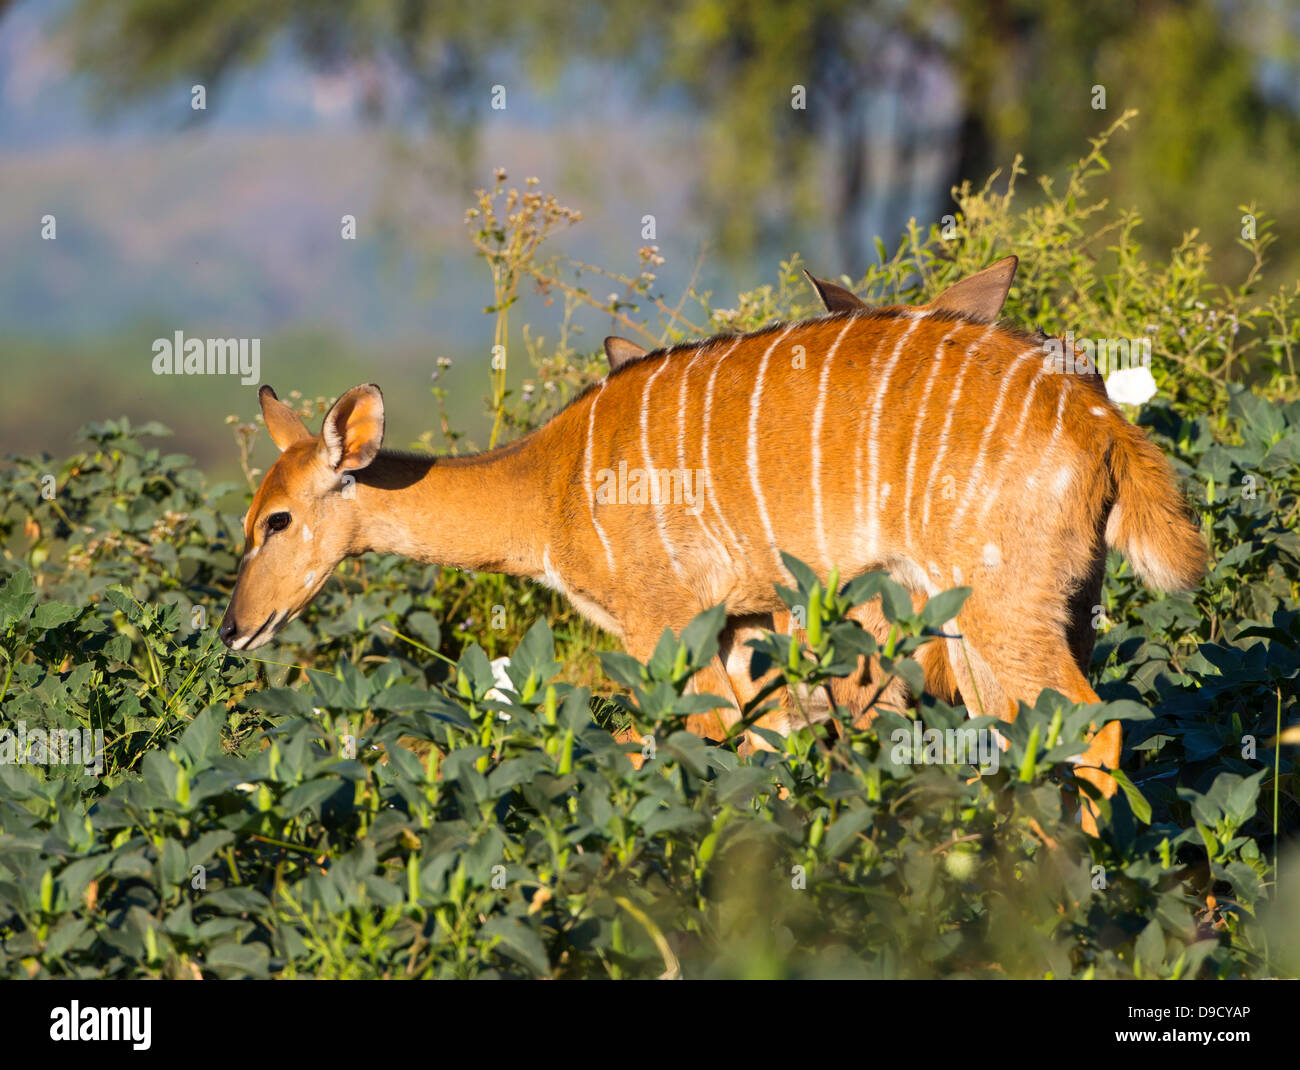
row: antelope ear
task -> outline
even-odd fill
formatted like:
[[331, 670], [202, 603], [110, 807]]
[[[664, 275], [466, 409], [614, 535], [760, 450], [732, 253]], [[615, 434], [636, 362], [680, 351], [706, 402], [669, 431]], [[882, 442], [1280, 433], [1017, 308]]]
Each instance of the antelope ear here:
[[870, 307], [850, 291], [836, 284], [817, 278], [805, 269], [803, 273], [813, 286], [827, 311], [832, 313], [846, 311], [856, 311]]
[[365, 384], [351, 389], [341, 396], [326, 414], [321, 432], [322, 451], [327, 464], [336, 472], [362, 469], [371, 463], [381, 448], [385, 421], [382, 394], [375, 384]]
[[998, 261], [986, 269], [958, 281], [923, 307], [956, 312], [962, 315], [987, 322], [995, 321], [1001, 313], [1018, 265], [1018, 258], [1012, 255]]
[[604, 349], [612, 372], [626, 364], [645, 355], [647, 350], [631, 341], [617, 336], [609, 336], [604, 341]]
[[262, 412], [270, 437], [281, 452], [298, 441], [312, 436], [309, 430], [294, 410], [279, 400], [273, 389], [268, 385], [263, 385], [259, 391], [259, 400]]

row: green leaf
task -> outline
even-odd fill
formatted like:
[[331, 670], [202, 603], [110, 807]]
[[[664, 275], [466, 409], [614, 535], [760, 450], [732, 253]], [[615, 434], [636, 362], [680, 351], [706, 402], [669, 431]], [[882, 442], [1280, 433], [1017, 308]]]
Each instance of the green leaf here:
[[438, 621], [429, 613], [425, 611], [417, 611], [409, 616], [405, 623], [407, 628], [430, 649], [437, 651], [441, 643], [441, 629]]
[[170, 757], [157, 750], [151, 750], [144, 754], [141, 765], [145, 783], [162, 799], [170, 800], [174, 799], [176, 789], [178, 769]]
[[526, 967], [537, 977], [549, 976], [550, 967], [545, 948], [540, 938], [533, 930], [516, 920], [497, 916], [489, 920], [479, 931], [486, 938], [495, 938], [502, 951]]
[[26, 569], [20, 569], [11, 575], [0, 591], [0, 633], [7, 633], [12, 626], [22, 621], [35, 603], [36, 594], [31, 575]]
[[818, 581], [816, 574], [807, 564], [783, 551], [780, 554], [782, 562], [795, 580], [800, 596], [800, 601], [806, 606], [808, 598], [814, 586]]
[[1135, 817], [1144, 824], [1149, 824], [1151, 820], [1152, 808], [1148, 801], [1122, 770], [1118, 769], [1107, 770], [1124, 792]]
[[247, 700], [255, 709], [268, 713], [304, 717], [313, 717], [313, 703], [311, 697], [302, 692], [286, 688], [268, 688], [249, 695]]
[[390, 767], [408, 781], [418, 785], [424, 784], [427, 779], [425, 768], [416, 755], [408, 749], [392, 742], [387, 742], [385, 747], [389, 760]]
[[196, 716], [182, 734], [179, 741], [180, 745], [193, 762], [198, 763], [221, 754], [220, 745], [222, 726], [228, 713], [223, 705], [215, 704], [206, 708]]
[[1239, 827], [1243, 825], [1255, 814], [1260, 787], [1269, 770], [1265, 768], [1231, 786], [1223, 805], [1225, 813], [1235, 826]]
[[957, 616], [959, 610], [972, 592], [972, 588], [963, 586], [940, 592], [928, 599], [921, 613], [922, 622], [929, 628], [940, 630]]
[[243, 944], [229, 942], [218, 944], [210, 949], [205, 956], [205, 965], [224, 979], [247, 977], [260, 978], [268, 977], [269, 967], [269, 953], [266, 947], [260, 944]]
[[523, 695], [530, 677], [533, 681], [535, 695], [544, 689], [546, 684], [563, 668], [555, 658], [553, 634], [545, 618], [539, 618], [529, 629], [512, 654], [505, 670], [517, 694]]
[[78, 607], [59, 602], [47, 602], [38, 606], [32, 616], [32, 627], [44, 630], [51, 629], [76, 618], [82, 610]]
[[715, 781], [715, 790], [719, 802], [737, 808], [745, 806], [753, 796], [769, 785], [775, 787], [774, 775], [772, 770], [762, 766], [749, 765], [740, 767], [720, 774]]
[[490, 663], [485, 653], [478, 644], [474, 643], [464, 650], [457, 664], [458, 684], [463, 695], [468, 688], [470, 698], [477, 703], [483, 701], [488, 691], [495, 687], [495, 680]]
[[709, 663], [718, 650], [718, 635], [725, 624], [726, 618], [725, 605], [719, 604], [696, 615], [681, 632], [679, 639], [681, 644], [685, 645], [689, 653], [689, 666], [693, 669], [697, 669]]
[[872, 824], [875, 815], [872, 809], [855, 809], [843, 814], [833, 822], [826, 832], [823, 844], [823, 851], [827, 858], [836, 858], [856, 841], [859, 833]]
[[597, 651], [604, 673], [625, 687], [636, 688], [643, 684], [641, 663], [631, 656], [621, 651]]
[[104, 595], [109, 602], [125, 615], [128, 620], [134, 622], [139, 620], [142, 615], [141, 607], [130, 593], [118, 584], [105, 590]]
[[1153, 977], [1158, 975], [1165, 959], [1165, 941], [1159, 921], [1152, 920], [1145, 927], [1136, 942], [1134, 952], [1136, 959], [1143, 965], [1143, 977]]
[[284, 794], [280, 802], [280, 810], [288, 816], [295, 817], [303, 810], [316, 808], [321, 803], [344, 785], [351, 783], [334, 776], [328, 776], [301, 783]]

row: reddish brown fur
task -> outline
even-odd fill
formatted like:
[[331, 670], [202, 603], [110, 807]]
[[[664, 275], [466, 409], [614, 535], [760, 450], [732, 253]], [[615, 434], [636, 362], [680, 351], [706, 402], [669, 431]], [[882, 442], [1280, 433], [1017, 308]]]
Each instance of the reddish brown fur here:
[[[259, 490], [248, 519], [249, 552], [222, 632], [229, 642], [256, 645], [302, 607], [341, 557], [371, 549], [531, 577], [561, 589], [592, 620], [620, 636], [633, 656], [647, 658], [665, 627], [678, 631], [698, 612], [720, 602], [746, 627], [784, 612], [773, 585], [790, 583], [776, 551], [792, 552], [824, 578], [835, 565], [845, 579], [877, 567], [888, 569], [921, 600], [938, 590], [968, 584], [974, 591], [948, 632], [963, 637], [928, 646], [922, 657], [930, 687], [1006, 718], [1048, 686], [1077, 702], [1097, 701], [1084, 675], [1093, 635], [1080, 621], [1096, 601], [1107, 540], [1123, 548], [1146, 580], [1187, 587], [1204, 571], [1204, 547], [1181, 502], [1164, 459], [1087, 378], [1045, 371], [1041, 346], [1029, 335], [948, 312], [894, 308], [841, 314], [671, 349], [629, 361], [532, 435], [479, 458], [450, 462], [377, 453], [384, 417], [377, 388], [356, 388], [335, 404], [318, 439], [285, 417], [273, 394], [262, 399], [272, 433], [285, 450]], [[621, 461], [631, 467], [707, 472], [698, 516], [685, 503], [643, 504], [598, 501], [599, 471], [617, 471]], [[697, 677], [697, 686], [743, 704], [760, 686], [749, 678], [740, 627], [730, 638], [731, 654]], [[302, 541], [265, 527], [277, 508], [320, 528]], [[716, 736], [740, 715], [731, 707], [692, 721], [693, 730]], [[1091, 757], [1113, 767], [1119, 761], [1117, 728], [1098, 735]], [[863, 689], [849, 682], [836, 696], [863, 706]], [[874, 607], [863, 607], [860, 618], [878, 635], [883, 624]], [[355, 495], [343, 501], [339, 477], [355, 472]], [[245, 635], [270, 612], [270, 629], [254, 641]], [[789, 708], [769, 716], [772, 727], [790, 728]]]

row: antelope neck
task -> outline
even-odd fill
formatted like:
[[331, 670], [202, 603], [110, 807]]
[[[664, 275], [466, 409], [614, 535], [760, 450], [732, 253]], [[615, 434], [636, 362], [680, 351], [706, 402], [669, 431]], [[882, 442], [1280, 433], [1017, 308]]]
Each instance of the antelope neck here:
[[351, 553], [384, 552], [473, 571], [497, 572], [531, 578], [541, 578], [550, 518], [545, 506], [539, 452], [531, 437], [477, 456], [428, 458], [382, 450], [371, 464], [356, 474], [356, 500], [360, 521], [355, 530]]

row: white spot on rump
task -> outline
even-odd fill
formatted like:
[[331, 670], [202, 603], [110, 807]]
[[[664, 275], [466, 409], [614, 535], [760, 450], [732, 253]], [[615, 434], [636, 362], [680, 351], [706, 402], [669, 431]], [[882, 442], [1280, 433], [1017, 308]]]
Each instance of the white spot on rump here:
[[1107, 415], [1107, 410], [1104, 408], [1099, 406], [1095, 406], [1090, 409], [1090, 412], [1094, 415], [1099, 416], [1103, 416]]
[[998, 546], [992, 542], [987, 542], [983, 549], [983, 561], [986, 567], [991, 569], [999, 567], [1002, 563], [1002, 557]]
[[1053, 478], [1052, 483], [1052, 492], [1058, 496], [1063, 496], [1071, 485], [1074, 475], [1073, 470], [1067, 465], [1059, 469]]
[[316, 576], [315, 572], [313, 570], [309, 570], [305, 576], [304, 587], [310, 587], [314, 581]]

